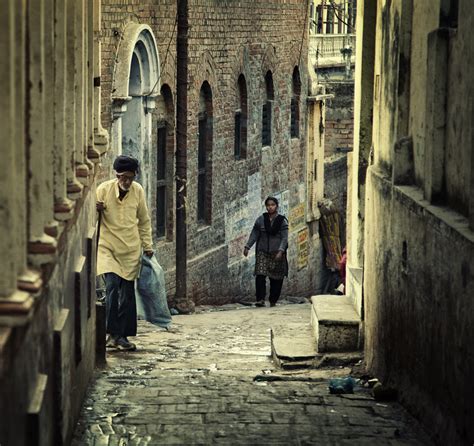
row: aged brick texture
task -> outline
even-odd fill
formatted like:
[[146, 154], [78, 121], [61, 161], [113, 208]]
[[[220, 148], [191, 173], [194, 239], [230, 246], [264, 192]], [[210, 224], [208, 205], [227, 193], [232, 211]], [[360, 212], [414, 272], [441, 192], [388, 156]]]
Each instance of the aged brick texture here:
[[329, 82], [325, 84], [327, 94], [334, 94], [334, 98], [328, 101], [326, 109], [325, 138], [325, 156], [328, 157], [336, 153], [343, 151], [351, 150], [353, 146], [354, 112], [353, 108], [354, 94], [354, 83], [352, 82]]
[[[268, 195], [280, 194], [285, 214], [305, 201], [306, 103], [308, 86], [307, 71], [307, 23], [305, 2], [294, 0], [224, 2], [205, 0], [189, 0], [188, 159], [187, 220], [188, 227], [189, 295], [199, 301], [225, 301], [253, 294], [252, 259], [244, 259], [240, 253], [256, 216], [261, 212], [263, 199]], [[115, 59], [123, 31], [131, 22], [150, 25], [156, 39], [161, 71], [160, 86], [169, 88], [171, 105], [175, 103], [176, 2], [161, 0], [146, 2], [107, 0], [103, 2], [102, 110], [104, 126], [110, 130], [114, 147], [112, 99]], [[198, 133], [200, 89], [205, 81], [209, 84], [212, 94], [212, 120], [213, 144], [208, 159], [208, 167], [212, 177], [211, 224], [200, 224], [197, 217], [198, 167]], [[318, 282], [320, 259], [320, 245], [316, 230], [308, 236], [310, 246], [307, 266], [297, 269], [296, 230], [290, 234], [289, 261], [290, 276], [283, 293], [310, 294]], [[173, 295], [175, 258], [173, 196], [173, 147], [168, 150], [169, 207], [167, 217], [167, 236], [158, 240], [156, 245], [158, 256], [166, 271], [169, 293]], [[248, 109], [246, 158], [237, 160], [234, 156], [234, 132], [235, 112], [240, 109], [238, 79], [241, 74], [245, 77]], [[272, 105], [272, 145], [262, 148], [262, 107], [266, 99], [265, 76], [268, 71], [272, 73], [274, 97]], [[299, 138], [290, 138], [290, 106], [292, 94], [292, 73], [298, 67], [301, 82]], [[156, 127], [163, 119], [162, 107], [158, 104], [153, 116], [152, 147], [156, 145]], [[108, 177], [110, 160], [116, 154], [112, 153], [104, 163], [103, 178]], [[166, 119], [172, 128], [174, 121], [170, 112]], [[150, 205], [153, 215], [155, 203], [151, 198]], [[155, 171], [156, 165], [143, 167]]]

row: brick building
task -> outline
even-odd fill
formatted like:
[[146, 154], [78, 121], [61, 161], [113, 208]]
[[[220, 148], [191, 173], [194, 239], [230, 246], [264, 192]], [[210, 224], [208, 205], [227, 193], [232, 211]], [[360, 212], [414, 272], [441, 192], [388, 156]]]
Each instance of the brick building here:
[[[255, 218], [263, 211], [263, 200], [268, 194], [280, 197], [282, 212], [288, 216], [291, 226], [289, 255], [290, 275], [283, 292], [287, 294], [310, 294], [318, 286], [320, 257], [316, 202], [323, 185], [316, 186], [317, 170], [322, 168], [321, 141], [308, 132], [308, 114], [319, 125], [319, 120], [307, 104], [309, 84], [307, 63], [308, 49], [308, 16], [305, 2], [280, 0], [269, 2], [244, 1], [236, 3], [192, 0], [189, 4], [189, 43], [187, 179], [188, 295], [197, 303], [220, 303], [253, 296], [253, 256], [246, 260], [241, 254]], [[153, 220], [158, 258], [166, 270], [169, 295], [173, 295], [175, 283], [175, 183], [176, 31], [177, 10], [174, 1], [158, 0], [142, 4], [132, 1], [103, 1], [102, 117], [104, 125], [111, 134], [111, 153], [104, 163], [103, 178], [109, 177], [111, 158], [120, 153], [133, 154], [141, 160], [143, 167], [140, 180], [146, 189]], [[307, 205], [308, 195], [315, 206]], [[307, 171], [307, 157], [312, 167]]]

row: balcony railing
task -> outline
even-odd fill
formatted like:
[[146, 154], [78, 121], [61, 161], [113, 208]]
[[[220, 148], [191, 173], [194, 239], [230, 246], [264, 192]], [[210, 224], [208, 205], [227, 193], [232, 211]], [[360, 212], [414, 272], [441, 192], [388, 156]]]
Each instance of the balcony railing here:
[[355, 34], [314, 34], [310, 36], [310, 43], [309, 50], [310, 56], [313, 60], [317, 60], [319, 62], [323, 62], [325, 58], [334, 60], [339, 58], [342, 63], [344, 60], [342, 49], [348, 48], [352, 48], [352, 57], [356, 56], [355, 55], [356, 38]]

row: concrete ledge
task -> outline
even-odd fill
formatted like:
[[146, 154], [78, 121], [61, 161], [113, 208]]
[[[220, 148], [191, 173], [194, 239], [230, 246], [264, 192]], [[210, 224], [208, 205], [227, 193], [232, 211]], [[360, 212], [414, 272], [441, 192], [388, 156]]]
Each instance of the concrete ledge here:
[[351, 366], [364, 358], [360, 351], [356, 351], [341, 353], [318, 353], [316, 350], [316, 345], [311, 325], [307, 323], [295, 323], [282, 327], [275, 327], [271, 329], [271, 339], [272, 355], [273, 359], [279, 368], [286, 370], [311, 369], [316, 369], [330, 367]]
[[360, 320], [358, 315], [353, 308], [352, 301], [348, 296], [321, 295], [311, 297], [312, 306], [311, 317], [311, 324], [315, 340], [315, 346], [318, 353], [331, 352], [341, 352], [358, 351], [359, 327]]

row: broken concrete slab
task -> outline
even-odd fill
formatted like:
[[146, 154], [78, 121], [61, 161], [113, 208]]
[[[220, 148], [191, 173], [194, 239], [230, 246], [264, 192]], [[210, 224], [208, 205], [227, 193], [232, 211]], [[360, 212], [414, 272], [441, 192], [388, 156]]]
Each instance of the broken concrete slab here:
[[351, 365], [355, 364], [363, 358], [362, 352], [358, 351], [339, 353], [318, 353], [311, 325], [307, 322], [302, 322], [298, 323], [292, 323], [282, 326], [272, 327], [271, 332], [271, 337], [272, 355], [275, 362], [281, 369], [287, 370], [314, 369], [328, 367], [338, 367]]

